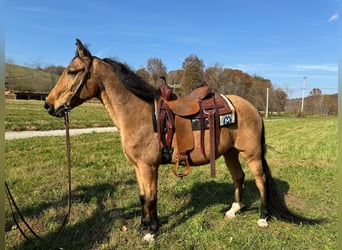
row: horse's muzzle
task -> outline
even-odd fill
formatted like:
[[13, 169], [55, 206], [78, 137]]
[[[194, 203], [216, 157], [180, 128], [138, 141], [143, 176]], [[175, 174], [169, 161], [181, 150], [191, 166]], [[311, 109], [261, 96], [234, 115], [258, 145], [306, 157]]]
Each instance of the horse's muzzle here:
[[61, 107], [56, 110], [55, 111], [54, 106], [46, 102], [45, 101], [44, 107], [48, 112], [51, 115], [57, 117], [62, 117], [64, 116], [65, 108], [64, 106]]

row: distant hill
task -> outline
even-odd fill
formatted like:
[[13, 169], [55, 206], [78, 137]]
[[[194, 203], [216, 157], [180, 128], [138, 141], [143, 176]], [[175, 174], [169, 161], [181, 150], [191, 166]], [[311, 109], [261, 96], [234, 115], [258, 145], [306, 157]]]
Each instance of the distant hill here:
[[5, 86], [6, 90], [18, 91], [37, 92], [49, 92], [55, 84], [59, 77], [57, 74], [46, 72], [42, 70], [11, 64], [5, 63]]

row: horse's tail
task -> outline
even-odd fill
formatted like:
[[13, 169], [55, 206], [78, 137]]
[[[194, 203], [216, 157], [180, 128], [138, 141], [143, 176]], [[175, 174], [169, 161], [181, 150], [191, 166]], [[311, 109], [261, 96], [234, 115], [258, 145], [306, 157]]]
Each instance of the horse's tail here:
[[266, 176], [266, 183], [267, 197], [268, 207], [270, 214], [281, 220], [292, 223], [299, 224], [301, 223], [306, 224], [315, 224], [323, 222], [321, 220], [309, 219], [291, 212], [286, 205], [284, 198], [284, 196], [280, 194], [277, 188], [276, 183], [273, 177], [272, 177], [270, 169], [265, 158], [266, 150], [265, 136], [265, 132], [264, 123], [262, 125], [261, 145], [262, 147], [262, 153], [261, 155], [263, 170]]

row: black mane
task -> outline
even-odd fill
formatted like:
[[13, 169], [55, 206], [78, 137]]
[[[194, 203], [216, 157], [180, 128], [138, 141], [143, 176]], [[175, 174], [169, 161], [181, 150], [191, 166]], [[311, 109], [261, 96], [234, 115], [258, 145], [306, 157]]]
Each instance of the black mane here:
[[113, 70], [117, 75], [125, 87], [131, 92], [141, 99], [147, 102], [152, 103], [157, 96], [159, 96], [159, 90], [145, 81], [131, 70], [128, 66], [122, 63], [113, 60], [108, 58], [104, 58], [103, 61], [111, 65]]

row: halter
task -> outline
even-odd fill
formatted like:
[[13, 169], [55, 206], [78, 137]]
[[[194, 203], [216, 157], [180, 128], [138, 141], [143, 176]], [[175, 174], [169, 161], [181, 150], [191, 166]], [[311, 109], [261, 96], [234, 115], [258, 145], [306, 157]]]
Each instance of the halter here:
[[65, 106], [65, 109], [69, 111], [70, 111], [70, 104], [72, 100], [80, 91], [85, 84], [87, 80], [88, 80], [90, 75], [90, 71], [92, 64], [93, 60], [93, 56], [91, 56], [90, 59], [90, 61], [85, 71], [84, 75], [78, 84], [73, 92], [72, 96], [71, 97]]

